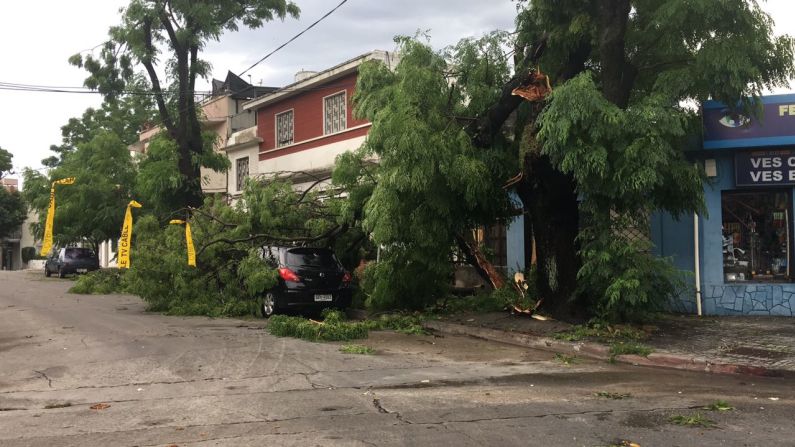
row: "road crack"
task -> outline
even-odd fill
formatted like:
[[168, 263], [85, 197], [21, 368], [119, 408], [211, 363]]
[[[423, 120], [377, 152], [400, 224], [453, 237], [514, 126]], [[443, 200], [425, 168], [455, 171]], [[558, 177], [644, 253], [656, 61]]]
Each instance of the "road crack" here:
[[48, 382], [48, 387], [51, 388], [52, 388], [52, 381], [47, 375], [47, 374], [41, 371], [36, 370], [32, 370], [36, 373], [42, 377], [42, 378], [47, 380]]

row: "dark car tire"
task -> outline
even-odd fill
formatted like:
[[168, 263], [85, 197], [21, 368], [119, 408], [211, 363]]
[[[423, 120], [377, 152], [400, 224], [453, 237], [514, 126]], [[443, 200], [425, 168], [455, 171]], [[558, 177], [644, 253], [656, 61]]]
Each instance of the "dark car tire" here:
[[44, 268], [44, 273], [45, 277], [51, 277], [51, 273], [47, 267], [46, 264]]
[[66, 276], [66, 275], [63, 270], [62, 267], [59, 267], [58, 270], [58, 278], [65, 278]]
[[277, 310], [275, 295], [271, 292], [267, 292], [263, 298], [261, 308], [262, 317], [266, 319], [275, 314]]

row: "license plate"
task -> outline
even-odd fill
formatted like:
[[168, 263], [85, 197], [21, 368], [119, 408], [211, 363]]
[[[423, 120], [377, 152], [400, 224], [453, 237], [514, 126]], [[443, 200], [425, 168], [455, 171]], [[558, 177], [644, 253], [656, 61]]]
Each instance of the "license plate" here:
[[77, 273], [87, 273], [87, 269], [76, 269]]
[[314, 295], [314, 301], [317, 302], [328, 302], [333, 300], [333, 295], [329, 294], [318, 294]]

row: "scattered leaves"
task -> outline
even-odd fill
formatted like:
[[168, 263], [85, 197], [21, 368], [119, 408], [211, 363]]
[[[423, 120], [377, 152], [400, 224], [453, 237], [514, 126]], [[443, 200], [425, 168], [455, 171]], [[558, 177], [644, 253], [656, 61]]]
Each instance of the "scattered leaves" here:
[[704, 407], [704, 410], [713, 411], [729, 411], [734, 410], [734, 407], [730, 405], [730, 404], [723, 400], [718, 400]]
[[621, 393], [602, 391], [594, 392], [594, 396], [599, 397], [617, 400], [619, 400], [632, 397], [630, 393]]
[[341, 346], [339, 350], [344, 353], [353, 354], [370, 355], [374, 353], [374, 349], [370, 347], [361, 345], [354, 344], [345, 345]]
[[564, 364], [565, 365], [569, 366], [580, 362], [580, 359], [575, 356], [572, 356], [559, 353], [556, 353], [554, 357], [555, 360], [560, 362]]
[[715, 426], [717, 424], [715, 422], [705, 417], [700, 413], [697, 412], [693, 415], [689, 416], [681, 415], [674, 415], [669, 418], [669, 422], [673, 424], [682, 426], [695, 427], [710, 428]]

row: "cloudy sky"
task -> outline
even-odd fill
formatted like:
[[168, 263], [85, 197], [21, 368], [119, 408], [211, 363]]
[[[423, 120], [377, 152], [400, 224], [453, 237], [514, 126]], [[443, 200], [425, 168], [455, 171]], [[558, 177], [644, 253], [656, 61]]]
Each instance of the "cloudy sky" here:
[[[277, 86], [290, 83], [297, 70], [321, 70], [373, 49], [394, 50], [393, 35], [412, 35], [418, 30], [429, 30], [434, 47], [443, 47], [467, 36], [477, 36], [494, 29], [512, 29], [516, 5], [510, 0], [349, 0], [339, 10], [311, 30], [249, 72], [253, 83]], [[0, 22], [0, 82], [54, 86], [80, 87], [86, 73], [66, 62], [70, 55], [96, 46], [106, 39], [108, 27], [119, 22], [119, 8], [127, 4], [126, 0], [41, 0], [34, 3], [4, 1]], [[100, 95], [11, 91], [0, 89], [0, 147], [12, 151], [16, 170], [24, 167], [41, 168], [40, 160], [50, 155], [49, 146], [60, 142], [60, 127], [71, 117], [80, 116], [87, 107], [96, 107], [101, 103]], [[224, 79], [227, 70], [239, 73], [335, 6], [339, 0], [294, 0], [302, 10], [301, 18], [267, 24], [262, 28], [223, 35], [220, 42], [209, 45], [204, 56], [213, 66], [213, 77]], [[791, 0], [767, 0], [761, 4], [777, 23], [777, 33], [795, 34], [795, 21], [791, 20], [795, 7]]]

